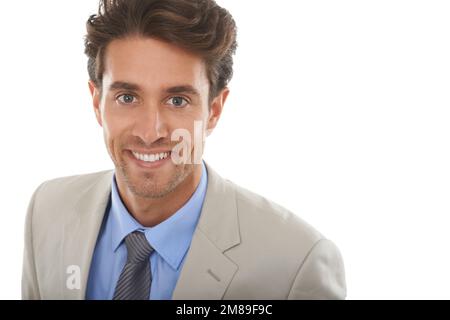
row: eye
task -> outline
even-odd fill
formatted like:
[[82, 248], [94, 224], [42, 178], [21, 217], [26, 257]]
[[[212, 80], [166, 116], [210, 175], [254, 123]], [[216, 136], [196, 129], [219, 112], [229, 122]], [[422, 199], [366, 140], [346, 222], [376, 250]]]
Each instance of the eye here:
[[176, 97], [172, 97], [168, 100], [168, 104], [175, 106], [173, 107], [181, 108], [186, 106], [189, 102], [188, 100], [184, 98], [179, 96], [174, 96]]
[[123, 104], [132, 104], [136, 99], [133, 95], [129, 94], [122, 94], [116, 98], [117, 101]]

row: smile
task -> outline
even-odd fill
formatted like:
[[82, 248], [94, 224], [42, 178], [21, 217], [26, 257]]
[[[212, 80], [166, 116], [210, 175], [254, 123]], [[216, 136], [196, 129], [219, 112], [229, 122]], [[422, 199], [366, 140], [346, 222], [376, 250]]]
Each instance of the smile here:
[[132, 153], [136, 159], [146, 162], [150, 162], [150, 163], [165, 159], [170, 155], [170, 152], [166, 152], [150, 154], [144, 154], [138, 153], [133, 151]]

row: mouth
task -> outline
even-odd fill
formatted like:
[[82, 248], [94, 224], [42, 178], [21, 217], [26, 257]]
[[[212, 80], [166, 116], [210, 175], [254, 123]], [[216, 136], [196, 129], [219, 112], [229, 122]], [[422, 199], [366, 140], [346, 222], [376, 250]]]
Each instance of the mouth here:
[[152, 153], [146, 152], [146, 153], [135, 151], [129, 150], [130, 157], [133, 159], [136, 164], [142, 167], [149, 168], [155, 168], [159, 167], [170, 160], [171, 151], [167, 151], [151, 152]]

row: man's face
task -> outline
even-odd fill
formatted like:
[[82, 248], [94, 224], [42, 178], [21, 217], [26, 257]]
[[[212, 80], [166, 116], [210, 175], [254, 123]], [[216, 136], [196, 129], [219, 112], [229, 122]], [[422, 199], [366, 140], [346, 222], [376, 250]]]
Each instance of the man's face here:
[[208, 102], [209, 83], [204, 63], [201, 58], [172, 45], [152, 38], [131, 37], [113, 41], [107, 46], [104, 59], [104, 71], [101, 93], [91, 82], [89, 83], [93, 99], [97, 120], [103, 128], [104, 136], [108, 151], [116, 167], [116, 178], [125, 184], [134, 195], [147, 198], [156, 198], [164, 196], [178, 187], [183, 181], [192, 176], [194, 169], [194, 140], [190, 142], [191, 163], [177, 163], [172, 160], [173, 147], [180, 141], [172, 141], [171, 136], [175, 130], [186, 129], [194, 139], [194, 123], [200, 120], [202, 124], [202, 135], [215, 127], [228, 92], [226, 89], [214, 99], [210, 110]]

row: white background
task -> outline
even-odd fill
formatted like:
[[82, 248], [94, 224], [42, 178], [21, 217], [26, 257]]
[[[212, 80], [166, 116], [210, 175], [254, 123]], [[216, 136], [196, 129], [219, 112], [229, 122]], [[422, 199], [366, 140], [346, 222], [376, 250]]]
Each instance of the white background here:
[[[207, 143], [205, 159], [222, 175], [285, 206], [309, 222], [339, 246], [345, 260], [349, 299], [450, 298], [450, 217], [450, 1], [408, 1], [389, 0], [366, 1], [220, 0], [221, 4], [231, 11], [239, 27], [239, 47], [235, 61], [235, 75], [231, 85], [232, 92], [219, 126]], [[1, 104], [0, 130], [1, 148], [0, 185], [1, 202], [0, 215], [0, 299], [19, 299], [20, 291], [24, 215], [32, 192], [44, 180], [57, 177], [113, 168], [103, 143], [102, 132], [95, 121], [87, 85], [86, 59], [83, 53], [83, 39], [87, 17], [96, 12], [97, 0], [81, 1], [0, 1], [0, 76]]]

